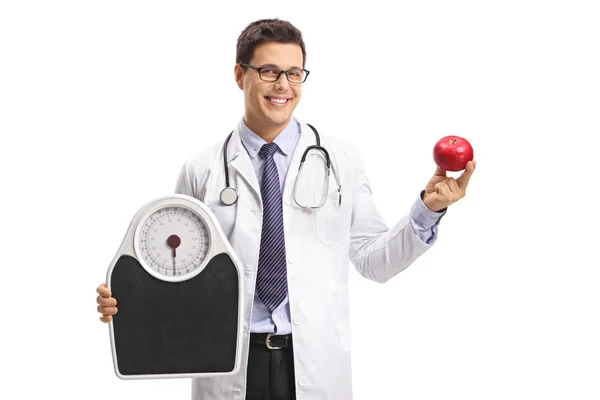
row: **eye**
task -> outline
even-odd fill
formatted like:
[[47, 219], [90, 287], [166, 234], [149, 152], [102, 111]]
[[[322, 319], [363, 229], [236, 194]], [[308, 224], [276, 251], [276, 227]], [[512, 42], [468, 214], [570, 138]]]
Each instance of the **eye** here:
[[274, 76], [279, 74], [279, 70], [275, 68], [267, 67], [268, 68], [263, 68], [261, 71], [262, 74], [273, 75], [275, 75]]

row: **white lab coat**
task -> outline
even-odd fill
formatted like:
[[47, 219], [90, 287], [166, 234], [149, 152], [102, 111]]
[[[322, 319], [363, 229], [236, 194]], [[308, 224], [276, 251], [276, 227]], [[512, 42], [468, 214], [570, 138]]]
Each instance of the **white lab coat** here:
[[[321, 141], [337, 164], [343, 190], [342, 207], [338, 209], [335, 179], [331, 174], [330, 195], [326, 204], [319, 211], [308, 212], [298, 207], [292, 199], [292, 190], [302, 154], [308, 145], [316, 144], [311, 128], [301, 121], [301, 134], [287, 174], [283, 195], [283, 210], [295, 369], [297, 400], [352, 400], [348, 290], [349, 260], [363, 277], [379, 282], [385, 282], [406, 268], [433, 245], [423, 242], [411, 228], [409, 212], [390, 229], [377, 211], [361, 159], [353, 147], [340, 140], [321, 135]], [[193, 196], [204, 202], [215, 214], [243, 266], [243, 276], [245, 280], [242, 363], [238, 374], [228, 376], [192, 379], [192, 400], [245, 400], [245, 388], [250, 326], [261, 235], [262, 213], [260, 189], [255, 171], [236, 130], [231, 137], [227, 159], [230, 176], [230, 185], [237, 189], [240, 198], [235, 206], [223, 206], [218, 198], [225, 185], [225, 179], [222, 152], [223, 140], [186, 161], [177, 182], [176, 192]]]

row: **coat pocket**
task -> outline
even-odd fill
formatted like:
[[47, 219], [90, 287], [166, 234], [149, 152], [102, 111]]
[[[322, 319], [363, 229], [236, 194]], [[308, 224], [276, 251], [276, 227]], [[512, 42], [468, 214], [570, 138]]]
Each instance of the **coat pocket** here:
[[350, 222], [351, 216], [349, 210], [348, 200], [344, 201], [343, 195], [341, 206], [339, 203], [340, 198], [335, 184], [330, 184], [326, 201], [324, 205], [314, 211], [315, 223], [315, 235], [323, 244], [343, 244], [349, 242], [350, 236]]

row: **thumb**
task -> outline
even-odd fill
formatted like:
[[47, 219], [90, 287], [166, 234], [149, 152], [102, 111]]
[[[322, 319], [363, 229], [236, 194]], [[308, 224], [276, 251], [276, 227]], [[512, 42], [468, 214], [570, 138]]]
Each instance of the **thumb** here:
[[459, 185], [459, 187], [464, 188], [467, 186], [474, 171], [476, 166], [476, 161], [471, 161], [466, 164], [465, 170], [456, 180]]
[[447, 177], [446, 171], [442, 169], [438, 166], [436, 166], [436, 170], [435, 171], [434, 176], [445, 177]]

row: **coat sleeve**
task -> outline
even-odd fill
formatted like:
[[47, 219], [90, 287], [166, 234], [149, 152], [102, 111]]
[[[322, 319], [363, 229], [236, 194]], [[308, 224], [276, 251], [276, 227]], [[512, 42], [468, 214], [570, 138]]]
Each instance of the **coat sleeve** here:
[[381, 283], [386, 282], [409, 266], [433, 245], [435, 239], [428, 244], [422, 241], [411, 226], [410, 211], [390, 229], [381, 216], [374, 202], [369, 181], [366, 175], [364, 165], [359, 156], [354, 152], [355, 177], [356, 181], [351, 222], [349, 256], [357, 271], [365, 278]]
[[190, 162], [188, 159], [182, 166], [178, 177], [176, 182], [175, 189], [175, 194], [182, 194], [190, 196], [195, 197], [195, 191], [192, 183], [194, 179], [192, 171], [190, 167]]
[[194, 197], [204, 202], [206, 194], [207, 187], [211, 173], [211, 166], [215, 158], [221, 153], [217, 152], [221, 145], [218, 143], [208, 147], [203, 151], [187, 159], [181, 167], [175, 186], [175, 194], [182, 194]]

